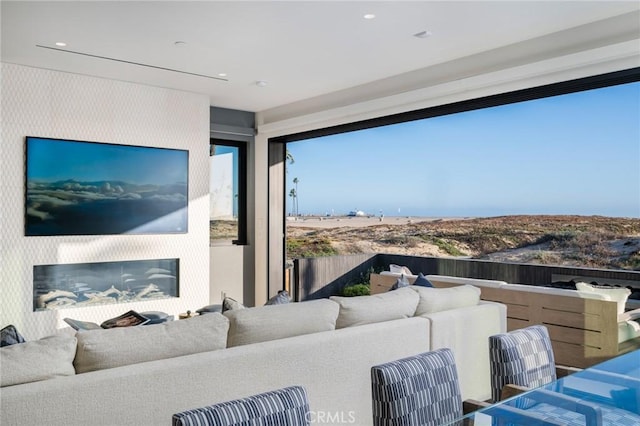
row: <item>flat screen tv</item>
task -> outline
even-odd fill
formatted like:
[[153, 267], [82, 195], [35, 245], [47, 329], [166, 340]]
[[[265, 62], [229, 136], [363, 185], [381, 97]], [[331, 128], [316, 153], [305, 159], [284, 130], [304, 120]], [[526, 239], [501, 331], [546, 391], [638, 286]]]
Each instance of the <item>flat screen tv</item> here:
[[26, 144], [25, 236], [32, 236], [135, 234], [161, 234], [186, 233], [188, 229], [188, 150], [183, 150], [35, 137], [27, 136]]

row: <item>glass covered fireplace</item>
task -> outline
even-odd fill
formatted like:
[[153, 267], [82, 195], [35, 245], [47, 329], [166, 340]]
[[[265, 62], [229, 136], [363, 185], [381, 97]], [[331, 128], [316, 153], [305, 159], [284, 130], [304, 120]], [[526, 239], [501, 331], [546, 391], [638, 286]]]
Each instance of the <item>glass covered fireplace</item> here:
[[145, 260], [49, 265], [35, 265], [33, 271], [33, 311], [62, 309], [170, 298], [179, 296], [179, 259]]

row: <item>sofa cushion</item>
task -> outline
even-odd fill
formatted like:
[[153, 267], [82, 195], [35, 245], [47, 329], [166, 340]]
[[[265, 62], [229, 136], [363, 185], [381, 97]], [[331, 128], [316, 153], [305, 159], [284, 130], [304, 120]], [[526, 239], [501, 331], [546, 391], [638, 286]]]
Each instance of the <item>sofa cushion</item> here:
[[222, 313], [226, 312], [227, 311], [245, 309], [246, 307], [241, 303], [230, 297], [225, 297], [223, 300], [221, 309]]
[[389, 272], [394, 273], [408, 275], [413, 275], [411, 271], [408, 267], [394, 264], [390, 264], [389, 267]]
[[389, 291], [393, 291], [399, 289], [399, 288], [408, 287], [410, 284], [407, 278], [403, 275], [401, 275], [389, 290]]
[[145, 323], [144, 325], [158, 324], [174, 320], [174, 316], [161, 311], [147, 311], [139, 313], [140, 315], [149, 319], [149, 322]]
[[464, 285], [447, 288], [432, 288], [412, 285], [408, 288], [419, 294], [419, 302], [417, 306], [415, 314], [416, 316], [469, 306], [473, 306], [479, 303], [481, 291], [477, 287], [470, 285]]
[[286, 290], [281, 290], [274, 296], [269, 299], [265, 304], [266, 305], [271, 305], [286, 304], [291, 302], [291, 298]]
[[2, 387], [7, 386], [44, 380], [62, 376], [75, 375], [73, 361], [76, 351], [76, 338], [72, 336], [52, 336], [38, 340], [8, 346], [0, 349], [0, 381]]
[[9, 346], [15, 344], [22, 343], [26, 342], [24, 338], [18, 331], [14, 325], [8, 325], [0, 330], [0, 347]]
[[416, 279], [413, 284], [417, 286], [428, 287], [434, 287], [432, 283], [421, 273], [420, 272], [418, 276]]
[[618, 342], [621, 343], [633, 339], [640, 337], [640, 325], [637, 321], [631, 320], [627, 320], [618, 323]]
[[324, 331], [334, 330], [340, 307], [335, 303], [326, 299], [276, 305], [269, 305], [245, 309], [228, 311], [224, 314], [229, 320], [228, 346], [231, 347], [279, 339]]
[[221, 313], [222, 311], [222, 304], [211, 304], [213, 305], [208, 305], [196, 310], [196, 313], [202, 315], [202, 314], [215, 313]]
[[631, 292], [629, 289], [625, 288], [595, 286], [582, 282], [578, 282], [576, 285], [576, 289], [581, 295], [586, 294], [595, 294], [603, 296], [609, 300], [617, 302], [617, 313], [619, 315], [624, 313], [627, 300]]
[[367, 296], [348, 297], [332, 296], [331, 299], [340, 305], [340, 312], [337, 321], [336, 328], [342, 328], [386, 321], [405, 318], [414, 316], [419, 299], [418, 295], [408, 287], [404, 287], [397, 290], [384, 293]]
[[413, 283], [418, 276], [417, 275], [409, 274], [398, 273], [387, 271], [383, 271], [378, 275], [388, 276], [392, 276], [398, 278], [404, 275], [407, 280], [411, 283]]
[[227, 335], [229, 324], [227, 318], [217, 312], [187, 319], [139, 327], [122, 327], [110, 329], [77, 332], [78, 346], [74, 363], [77, 373], [81, 373], [185, 355], [190, 354], [226, 348]]

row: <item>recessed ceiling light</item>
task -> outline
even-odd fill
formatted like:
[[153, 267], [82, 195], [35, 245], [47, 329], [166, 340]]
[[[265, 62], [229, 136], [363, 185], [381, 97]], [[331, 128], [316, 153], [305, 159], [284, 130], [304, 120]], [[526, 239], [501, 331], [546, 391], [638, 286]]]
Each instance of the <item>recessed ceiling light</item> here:
[[426, 30], [413, 34], [414, 37], [421, 38], [427, 38], [431, 36], [432, 34], [432, 32], [427, 30]]
[[64, 47], [68, 45], [64, 42], [56, 42], [55, 45], [60, 47]]
[[218, 73], [218, 76], [221, 77], [226, 77], [227, 75], [227, 73]]
[[268, 84], [268, 82], [263, 80], [257, 80], [255, 84], [259, 87], [266, 87]]
[[186, 42], [184, 41], [176, 41], [175, 40], [174, 45], [179, 47], [182, 46], [186, 45]]
[[370, 20], [375, 18], [376, 16], [375, 14], [369, 13], [363, 16], [364, 19]]

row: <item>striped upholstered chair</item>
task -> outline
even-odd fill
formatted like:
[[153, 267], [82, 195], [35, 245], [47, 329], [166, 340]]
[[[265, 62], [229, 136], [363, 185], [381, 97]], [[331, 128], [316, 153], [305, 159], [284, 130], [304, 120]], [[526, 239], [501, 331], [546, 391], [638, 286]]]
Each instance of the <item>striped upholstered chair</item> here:
[[[489, 337], [492, 392], [492, 398], [496, 401], [517, 394], [505, 395], [504, 391], [515, 385], [526, 388], [519, 391], [540, 387], [552, 382], [559, 376], [563, 376], [580, 370], [556, 366], [548, 330], [545, 326], [537, 325]], [[578, 397], [544, 389], [538, 389], [526, 394], [526, 398], [513, 401], [508, 407], [511, 411], [519, 410], [518, 416], [522, 417], [523, 413], [533, 418], [551, 419], [560, 424], [568, 426], [597, 425], [640, 425], [640, 415], [618, 408], [615, 398], [606, 399], [603, 395]], [[590, 402], [595, 399], [607, 402], [598, 406]], [[622, 389], [624, 385], [617, 377], [613, 382]], [[582, 380], [588, 380], [588, 376], [581, 376]], [[517, 424], [531, 424], [528, 422], [520, 422]], [[633, 383], [631, 389], [637, 384]]]
[[174, 414], [172, 420], [172, 426], [229, 426], [240, 425], [263, 426], [306, 426], [310, 424], [309, 405], [306, 390], [300, 386], [293, 386], [236, 400], [220, 403], [206, 407], [194, 409]]
[[372, 367], [371, 372], [372, 379], [373, 421], [375, 426], [396, 426], [407, 425], [435, 426], [449, 423], [463, 416], [463, 406], [454, 356], [450, 349], [444, 348]]
[[491, 376], [492, 398], [494, 402], [504, 399], [503, 390], [507, 385], [515, 385], [530, 388], [538, 387], [552, 382], [557, 378], [555, 361], [551, 342], [547, 328], [542, 325], [536, 325], [489, 337], [490, 364]]

